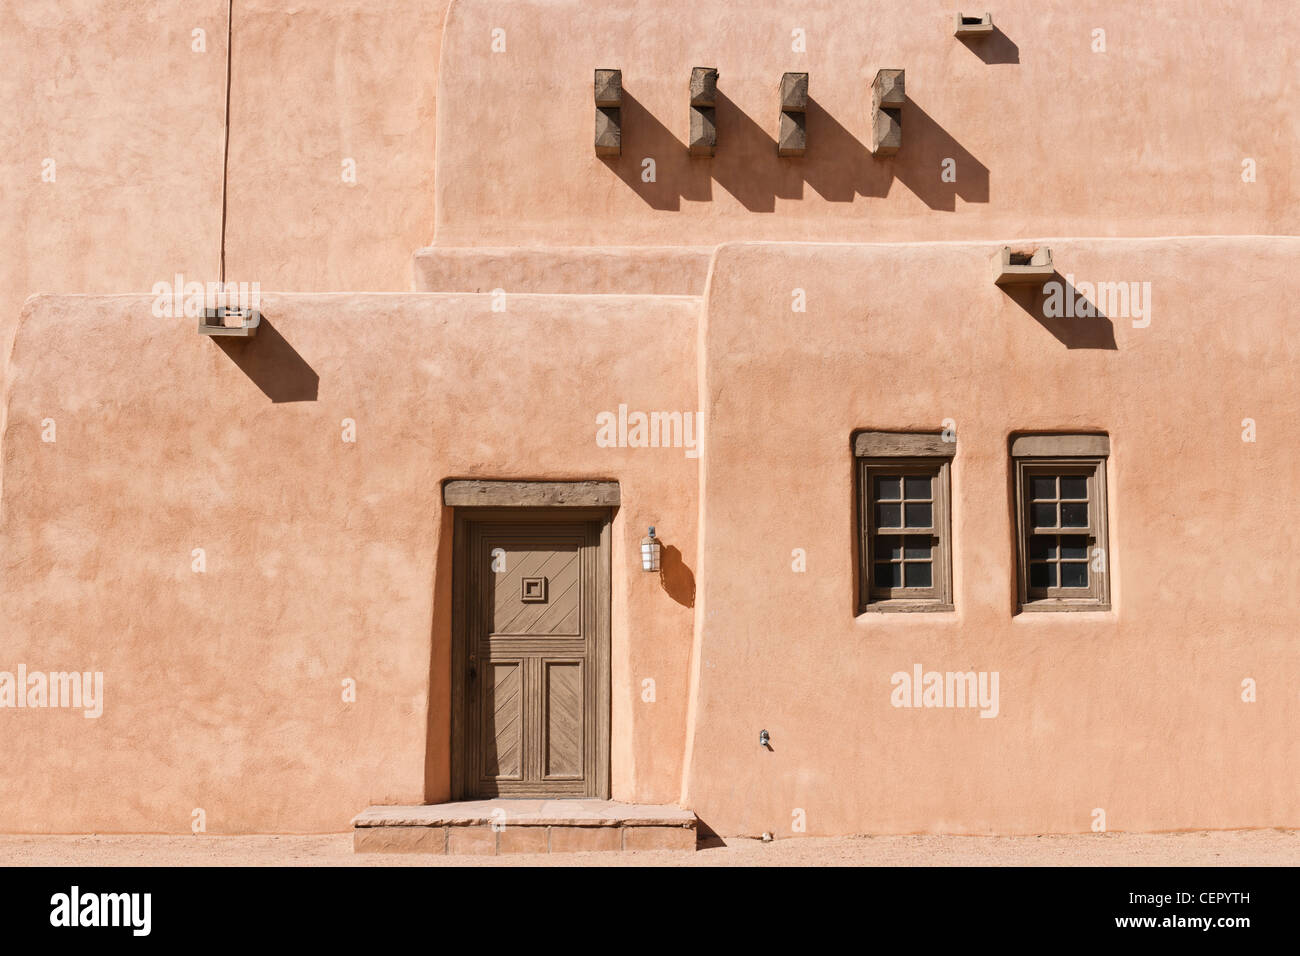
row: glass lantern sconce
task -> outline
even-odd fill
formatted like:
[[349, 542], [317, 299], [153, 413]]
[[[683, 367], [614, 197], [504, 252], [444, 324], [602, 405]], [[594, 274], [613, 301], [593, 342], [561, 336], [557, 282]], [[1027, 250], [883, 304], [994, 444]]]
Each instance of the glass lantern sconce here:
[[660, 562], [661, 546], [660, 542], [655, 536], [655, 529], [652, 525], [648, 530], [648, 535], [640, 541], [642, 570], [648, 572], [660, 572]]

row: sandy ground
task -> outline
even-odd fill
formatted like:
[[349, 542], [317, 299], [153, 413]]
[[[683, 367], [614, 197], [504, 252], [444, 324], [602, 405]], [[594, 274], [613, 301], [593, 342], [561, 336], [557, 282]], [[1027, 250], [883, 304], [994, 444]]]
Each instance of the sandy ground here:
[[726, 845], [702, 849], [693, 854], [660, 852], [517, 855], [499, 857], [353, 854], [351, 833], [296, 836], [0, 836], [0, 866], [371, 866], [380, 865], [449, 866], [950, 866], [1073, 866], [1288, 866], [1300, 865], [1300, 831], [1270, 829], [1159, 834], [1101, 834], [1027, 837], [897, 836], [781, 839], [771, 843], [745, 838], [727, 838]]

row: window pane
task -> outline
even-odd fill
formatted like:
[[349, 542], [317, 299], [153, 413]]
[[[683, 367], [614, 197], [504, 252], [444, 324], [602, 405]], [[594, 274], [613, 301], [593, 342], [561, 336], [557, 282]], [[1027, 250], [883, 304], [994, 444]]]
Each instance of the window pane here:
[[885, 535], [876, 538], [876, 544], [874, 554], [876, 560], [898, 560], [902, 558], [902, 540], [899, 536]]
[[1056, 587], [1056, 565], [1052, 564], [1042, 563], [1040, 564], [1031, 564], [1029, 568], [1029, 583], [1031, 587], [1037, 588]]
[[904, 477], [905, 497], [911, 499], [931, 499], [931, 476], [925, 475], [914, 475]]
[[1088, 584], [1088, 564], [1083, 562], [1062, 562], [1060, 566], [1061, 587], [1086, 588]]
[[917, 559], [930, 560], [932, 555], [932, 546], [931, 539], [919, 536], [907, 536], [905, 557], [909, 559]]
[[879, 500], [900, 500], [900, 476], [875, 476], [874, 481], [874, 499]]
[[901, 504], [876, 504], [876, 519], [877, 527], [891, 528], [896, 527], [901, 527]]
[[1087, 489], [1087, 479], [1083, 476], [1061, 476], [1060, 497], [1064, 499], [1084, 499], [1088, 498]]
[[1030, 559], [1038, 561], [1057, 558], [1057, 540], [1056, 536], [1035, 535], [1030, 537], [1029, 553]]
[[922, 587], [927, 588], [932, 586], [932, 571], [930, 562], [922, 563], [908, 563], [901, 566], [905, 568], [905, 587]]
[[1069, 536], [1062, 536], [1060, 540], [1061, 548], [1061, 558], [1067, 560], [1085, 560], [1087, 556], [1087, 540], [1086, 536], [1073, 535]]
[[874, 567], [874, 581], [876, 587], [889, 588], [901, 586], [901, 564], [877, 563]]
[[909, 503], [905, 504], [906, 516], [906, 523], [908, 527], [932, 527], [932, 505], [928, 503]]
[[1087, 502], [1061, 503], [1061, 527], [1087, 527], [1088, 521], [1088, 513]]
[[1052, 476], [1030, 477], [1030, 499], [1056, 499], [1056, 477]]
[[1032, 521], [1033, 527], [1050, 528], [1057, 527], [1056, 514], [1057, 505], [1036, 503], [1031, 506]]

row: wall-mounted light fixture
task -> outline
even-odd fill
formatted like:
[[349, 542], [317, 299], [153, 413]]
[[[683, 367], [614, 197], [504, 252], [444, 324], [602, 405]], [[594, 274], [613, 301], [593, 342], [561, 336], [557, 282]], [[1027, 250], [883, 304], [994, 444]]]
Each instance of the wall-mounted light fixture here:
[[690, 99], [689, 118], [689, 153], [693, 156], [714, 156], [717, 140], [715, 118], [716, 96], [719, 73], [716, 68], [694, 67], [691, 74], [689, 88]]
[[760, 730], [759, 741], [761, 747], [770, 747], [770, 737], [769, 733], [766, 729]]
[[808, 99], [809, 73], [786, 73], [782, 75], [779, 87], [779, 106], [778, 155], [788, 157], [803, 156], [806, 149], [806, 111]]
[[245, 308], [221, 306], [216, 308], [206, 309], [203, 318], [199, 320], [198, 330], [200, 334], [215, 336], [252, 337], [256, 335], [262, 317], [259, 311]]
[[651, 525], [648, 530], [648, 535], [641, 540], [641, 554], [642, 570], [648, 572], [656, 572], [660, 571], [661, 544], [655, 536], [655, 528]]
[[1040, 246], [1032, 251], [1013, 251], [1009, 246], [1003, 246], [993, 256], [992, 263], [995, 283], [999, 286], [1029, 284], [1041, 284], [1051, 279], [1055, 272], [1050, 248]]
[[623, 97], [620, 69], [596, 69], [594, 75], [595, 129], [595, 153], [602, 156], [621, 156], [621, 108]]
[[954, 36], [961, 38], [980, 38], [990, 35], [993, 31], [993, 24], [991, 14], [986, 12], [981, 16], [971, 16], [957, 12], [956, 17]]

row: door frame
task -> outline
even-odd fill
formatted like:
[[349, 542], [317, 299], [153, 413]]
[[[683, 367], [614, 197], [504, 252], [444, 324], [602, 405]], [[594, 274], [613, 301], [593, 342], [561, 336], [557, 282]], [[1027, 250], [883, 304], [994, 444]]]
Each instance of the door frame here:
[[454, 507], [452, 598], [451, 696], [451, 800], [456, 801], [473, 799], [467, 771], [467, 708], [471, 697], [467, 692], [468, 633], [466, 603], [468, 581], [466, 552], [471, 524], [502, 521], [536, 524], [583, 522], [597, 525], [595, 655], [586, 665], [594, 671], [596, 688], [591, 732], [595, 737], [595, 762], [588, 780], [587, 793], [571, 799], [610, 799], [611, 667], [611, 546], [612, 508], [562, 507], [460, 507]]

